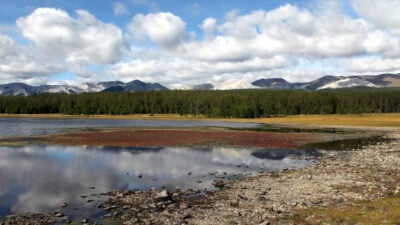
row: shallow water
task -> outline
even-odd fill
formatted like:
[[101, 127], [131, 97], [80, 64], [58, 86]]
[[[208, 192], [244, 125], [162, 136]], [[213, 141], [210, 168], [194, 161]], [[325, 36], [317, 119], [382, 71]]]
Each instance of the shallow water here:
[[[271, 150], [257, 149], [223, 148], [124, 148], [92, 147], [75, 147], [51, 145], [32, 145], [34, 146], [0, 147], [0, 218], [8, 214], [14, 214], [24, 212], [52, 212], [57, 209], [65, 202], [69, 205], [64, 211], [75, 217], [91, 217], [97, 213], [102, 213], [95, 207], [97, 198], [89, 195], [102, 193], [117, 189], [148, 190], [153, 187], [158, 188], [165, 187], [172, 190], [178, 186], [182, 189], [192, 188], [201, 190], [214, 188], [211, 183], [215, 179], [228, 179], [239, 176], [254, 175], [261, 171], [272, 171], [292, 166], [297, 167], [303, 167], [311, 164], [312, 162], [303, 158], [312, 155], [319, 155], [318, 151]], [[81, 198], [82, 194], [90, 197]]]
[[256, 128], [260, 124], [252, 123], [227, 122], [209, 121], [168, 120], [128, 120], [106, 119], [57, 119], [25, 118], [0, 118], [0, 138], [15, 136], [23, 136], [42, 135], [58, 133], [68, 131], [72, 131], [78, 129], [98, 128], [107, 127], [111, 128], [116, 127], [216, 127], [239, 128]]

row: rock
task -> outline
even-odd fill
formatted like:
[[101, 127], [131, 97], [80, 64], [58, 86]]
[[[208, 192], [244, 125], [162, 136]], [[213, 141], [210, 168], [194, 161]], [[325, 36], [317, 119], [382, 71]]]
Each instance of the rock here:
[[190, 214], [186, 214], [183, 218], [183, 220], [185, 220], [193, 218], [194, 217]]
[[189, 208], [189, 204], [185, 202], [180, 202], [178, 207], [181, 209], [185, 209]]
[[169, 193], [165, 190], [161, 190], [163, 191], [158, 192], [156, 196], [157, 200], [162, 201], [168, 200], [169, 198]]
[[212, 186], [213, 185], [217, 188], [221, 189], [224, 188], [225, 184], [226, 183], [222, 180], [215, 180], [212, 182]]
[[123, 225], [127, 225], [138, 224], [139, 222], [140, 221], [136, 218], [134, 218], [130, 220], [124, 222]]
[[230, 202], [230, 206], [235, 207], [239, 207], [239, 201], [238, 200]]
[[90, 221], [88, 219], [84, 219], [80, 221], [82, 222], [80, 223], [84, 223], [82, 224], [87, 223]]
[[119, 193], [114, 197], [119, 198], [124, 198], [125, 197], [123, 193]]
[[62, 217], [65, 215], [61, 212], [58, 212], [53, 215], [56, 217]]
[[270, 222], [267, 220], [263, 222], [258, 225], [270, 225]]
[[114, 209], [117, 207], [113, 205], [114, 206], [109, 206], [104, 208], [103, 210], [105, 211], [109, 211]]

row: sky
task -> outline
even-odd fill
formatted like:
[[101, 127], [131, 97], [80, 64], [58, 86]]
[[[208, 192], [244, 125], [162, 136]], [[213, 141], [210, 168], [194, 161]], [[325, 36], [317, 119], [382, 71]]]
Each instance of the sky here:
[[392, 73], [400, 73], [400, 6], [400, 0], [223, 0], [212, 1], [198, 0], [120, 0], [116, 1], [58, 0], [17, 0], [19, 1], [0, 1], [0, 83], [22, 82], [34, 85], [45, 84], [80, 84], [86, 82], [93, 82], [117, 80], [127, 82], [137, 79], [147, 82], [158, 82], [170, 88], [187, 88], [193, 85], [205, 83], [219, 84], [237, 82], [249, 83], [262, 78], [283, 78], [291, 82], [305, 82], [327, 75], [350, 75]]

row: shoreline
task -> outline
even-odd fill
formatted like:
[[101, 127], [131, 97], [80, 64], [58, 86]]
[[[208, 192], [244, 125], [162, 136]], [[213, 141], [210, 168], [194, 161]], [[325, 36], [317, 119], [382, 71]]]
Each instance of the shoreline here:
[[233, 122], [238, 122], [255, 123], [278, 126], [290, 126], [311, 127], [322, 128], [320, 127], [333, 128], [348, 128], [389, 129], [393, 129], [400, 128], [400, 113], [384, 113], [382, 114], [342, 114], [320, 115], [280, 115], [268, 117], [254, 118], [212, 118], [204, 116], [183, 115], [175, 114], [142, 114], [120, 115], [75, 115], [53, 114], [0, 114], [0, 118], [30, 118], [53, 119], [109, 119], [132, 120], [183, 120]]
[[[162, 190], [136, 191], [121, 190], [106, 193], [111, 199], [99, 205], [106, 213], [101, 220], [85, 219], [90, 224], [95, 223], [141, 224], [311, 224], [362, 223], [370, 219], [371, 213], [376, 214], [385, 206], [385, 210], [393, 213], [389, 215], [385, 212], [370, 221], [371, 224], [395, 224], [400, 215], [396, 207], [400, 204], [400, 175], [398, 171], [400, 164], [400, 131], [387, 133], [393, 141], [369, 145], [357, 150], [350, 151], [346, 154], [331, 153], [317, 159], [318, 163], [305, 168], [292, 170], [288, 169], [267, 173], [260, 173], [255, 176], [236, 180], [225, 183], [219, 191], [211, 191], [202, 196], [192, 197], [183, 197], [190, 192], [181, 191], [167, 192]], [[21, 225], [25, 221], [40, 224], [49, 224], [60, 219], [54, 215], [33, 214], [12, 216], [4, 220], [3, 224], [19, 221]], [[352, 209], [356, 211], [345, 212]]]
[[[114, 219], [126, 223], [153, 224], [231, 224], [310, 224], [339, 223], [335, 215], [330, 213], [355, 207], [362, 212], [366, 211], [364, 216], [357, 215], [354, 211], [354, 218], [350, 218], [349, 221], [361, 222], [369, 220], [368, 208], [372, 203], [391, 199], [400, 205], [400, 190], [398, 169], [400, 165], [400, 132], [390, 133], [393, 142], [366, 146], [362, 149], [350, 152], [346, 155], [333, 154], [321, 157], [316, 165], [296, 170], [283, 170], [276, 172], [261, 174], [227, 183], [221, 191], [211, 192], [202, 197], [193, 200], [179, 199], [174, 202], [160, 201], [158, 197], [160, 192], [154, 191], [139, 193], [118, 191], [109, 193], [112, 198], [107, 204], [118, 206], [111, 214], [121, 208], [131, 208]], [[371, 224], [380, 224], [387, 218], [387, 224], [395, 224], [400, 214], [386, 215], [373, 219]], [[137, 204], [139, 198], [143, 200], [141, 204]], [[175, 193], [169, 193], [172, 197]]]
[[[222, 190], [209, 192], [199, 197], [182, 197], [188, 193], [181, 191], [166, 193], [161, 190], [138, 192], [124, 190], [109, 192], [111, 200], [100, 204], [106, 212], [105, 217], [97, 222], [106, 224], [110, 222], [121, 224], [249, 224], [319, 224], [328, 223], [332, 224], [341, 223], [334, 219], [342, 214], [347, 218], [339, 218], [350, 223], [363, 222], [370, 214], [380, 210], [378, 206], [390, 201], [392, 205], [400, 204], [400, 190], [398, 169], [400, 165], [400, 130], [392, 128], [373, 127], [372, 130], [385, 132], [393, 141], [369, 145], [357, 150], [349, 151], [347, 155], [333, 154], [321, 157], [316, 165], [296, 170], [285, 169], [277, 172], [267, 173], [261, 173], [254, 177], [250, 177], [229, 182], [224, 184]], [[0, 221], [0, 224], [22, 224], [28, 221], [32, 224], [51, 224], [59, 218], [54, 215], [33, 214], [29, 215], [16, 215]], [[394, 215], [381, 214], [386, 217], [377, 217], [376, 221], [371, 223], [382, 223], [383, 219], [388, 219], [388, 224], [394, 224], [395, 219], [400, 217], [400, 213], [389, 206], [389, 211], [394, 211]], [[348, 215], [344, 212], [355, 208], [366, 215], [360, 215], [355, 213]], [[96, 221], [87, 220], [90, 224]]]

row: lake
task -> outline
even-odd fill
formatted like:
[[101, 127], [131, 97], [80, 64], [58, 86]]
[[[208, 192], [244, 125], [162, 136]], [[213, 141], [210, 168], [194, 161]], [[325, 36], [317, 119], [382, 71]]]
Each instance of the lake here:
[[[60, 208], [65, 202], [69, 205], [62, 211], [73, 219], [97, 217], [105, 212], [95, 206], [105, 200], [105, 196], [99, 194], [115, 190], [148, 190], [152, 188], [166, 188], [173, 191], [177, 186], [182, 189], [215, 190], [212, 182], [217, 179], [227, 180], [248, 176], [253, 176], [261, 172], [280, 170], [284, 168], [301, 168], [313, 163], [308, 157], [322, 154], [316, 150], [271, 149], [249, 148], [215, 147], [168, 147], [148, 148], [126, 147], [101, 147], [46, 145], [35, 144], [24, 146], [0, 146], [0, 218], [10, 214], [16, 214], [26, 212], [36, 212], [51, 213]], [[59, 133], [91, 128], [120, 127], [206, 127], [257, 128], [259, 124], [247, 123], [197, 121], [124, 120], [94, 119], [53, 119], [1, 118], [0, 123], [0, 137], [28, 136]]]
[[0, 147], [0, 216], [24, 212], [51, 212], [59, 208], [65, 202], [73, 208], [79, 208], [77, 217], [89, 217], [100, 211], [95, 207], [96, 201], [89, 203], [79, 196], [103, 193], [113, 190], [146, 190], [164, 187], [173, 191], [177, 186], [184, 190], [189, 188], [203, 190], [213, 190], [212, 181], [216, 179], [228, 179], [250, 175], [254, 175], [261, 171], [272, 171], [290, 167], [296, 168], [306, 166], [312, 163], [303, 157], [319, 154], [317, 151], [303, 151], [229, 148], [127, 148], [105, 147], [76, 147], [49, 145], [33, 145], [31, 146], [7, 147]]
[[0, 138], [16, 136], [21, 136], [44, 135], [72, 131], [76, 131], [80, 129], [93, 128], [104, 128], [127, 127], [206, 127], [216, 127], [239, 128], [256, 128], [260, 126], [259, 124], [253, 123], [224, 122], [212, 121], [169, 120], [130, 120], [108, 119], [52, 119], [30, 118], [0, 118]]

